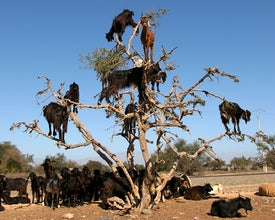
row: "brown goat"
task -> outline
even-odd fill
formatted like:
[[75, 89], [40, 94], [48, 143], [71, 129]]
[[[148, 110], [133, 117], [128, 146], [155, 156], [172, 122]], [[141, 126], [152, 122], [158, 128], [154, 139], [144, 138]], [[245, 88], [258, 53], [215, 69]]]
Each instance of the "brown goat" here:
[[141, 42], [142, 42], [145, 56], [145, 60], [147, 63], [148, 59], [149, 49], [150, 47], [150, 61], [153, 63], [154, 44], [155, 39], [154, 34], [150, 29], [149, 26], [149, 21], [147, 16], [143, 16], [142, 18], [141, 16], [140, 22], [143, 27], [141, 35]]

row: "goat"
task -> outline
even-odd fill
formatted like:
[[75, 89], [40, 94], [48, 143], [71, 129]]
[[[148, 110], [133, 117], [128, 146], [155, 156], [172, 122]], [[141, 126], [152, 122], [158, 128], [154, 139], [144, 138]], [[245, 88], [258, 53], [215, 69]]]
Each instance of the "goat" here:
[[75, 207], [78, 203], [78, 199], [80, 203], [80, 205], [83, 205], [84, 200], [84, 195], [85, 189], [84, 180], [79, 174], [79, 172], [77, 168], [76, 168], [71, 171], [67, 168], [62, 168], [61, 172], [60, 170], [60, 174], [62, 177], [62, 182], [61, 184], [62, 188], [63, 204], [68, 207]]
[[49, 204], [54, 211], [56, 206], [57, 208], [59, 204], [60, 180], [60, 178], [59, 177], [55, 171], [52, 160], [48, 158], [47, 157], [42, 165], [43, 166], [46, 178], [46, 188], [44, 202], [45, 206], [49, 206]]
[[[31, 180], [32, 198], [32, 203], [34, 203], [34, 199], [36, 195], [36, 203], [40, 203], [40, 201], [42, 201], [43, 195], [44, 192], [46, 187], [45, 184], [45, 178], [41, 176], [37, 176], [34, 172], [31, 172], [28, 177], [29, 178], [26, 178]], [[41, 200], [40, 199], [41, 197]]]
[[147, 16], [143, 16], [142, 18], [141, 16], [140, 22], [143, 27], [142, 31], [141, 36], [140, 38], [143, 46], [145, 56], [145, 60], [146, 62], [148, 61], [148, 57], [149, 49], [150, 47], [150, 61], [153, 63], [154, 44], [155, 38], [154, 33], [150, 30], [149, 25], [149, 21]]
[[[124, 129], [127, 136], [129, 131], [131, 134], [135, 134], [136, 118], [135, 116], [134, 116], [130, 118], [126, 118], [124, 121], [124, 128], [123, 131]], [[137, 108], [136, 104], [131, 103], [127, 105], [125, 109], [125, 115], [132, 113], [135, 113], [137, 109]]]
[[228, 217], [230, 218], [235, 217], [240, 217], [243, 216], [239, 213], [238, 212], [239, 209], [244, 208], [247, 214], [247, 210], [251, 210], [250, 211], [253, 209], [250, 200], [250, 198], [246, 197], [245, 198], [240, 196], [238, 197], [227, 201], [223, 199], [219, 200], [213, 202], [211, 206], [211, 213], [209, 213], [213, 216], [218, 216], [223, 218]]
[[102, 206], [102, 208], [106, 209], [110, 207], [109, 206], [108, 199], [112, 197], [118, 197], [124, 201], [124, 202], [127, 201], [127, 195], [132, 189], [127, 178], [126, 179], [125, 175], [120, 177], [119, 178], [115, 176], [113, 172], [105, 172], [104, 175], [103, 180], [103, 184], [101, 188]]
[[152, 83], [155, 79], [157, 82], [161, 81], [164, 83], [166, 80], [166, 73], [162, 72], [161, 67], [160, 69], [159, 63], [154, 63], [156, 64], [151, 65], [147, 68], [143, 67], [137, 67], [127, 70], [121, 70], [112, 72], [108, 77], [107, 81], [109, 85], [102, 89], [98, 103], [99, 105], [103, 99], [104, 97], [109, 103], [109, 96], [115, 94], [120, 90], [124, 88], [131, 87], [129, 86], [133, 85], [138, 87], [139, 97], [139, 102], [141, 102], [145, 99], [146, 99], [145, 89], [144, 74], [146, 75], [146, 81], [147, 83], [151, 82]]
[[97, 201], [100, 199], [101, 195], [101, 188], [103, 185], [103, 176], [100, 171], [101, 170], [95, 169], [93, 173], [94, 176], [93, 177], [91, 185], [91, 194], [92, 200]]
[[198, 200], [205, 199], [209, 198], [209, 191], [210, 193], [213, 189], [209, 183], [208, 183], [203, 186], [194, 186], [187, 189], [186, 190], [184, 193], [184, 199], [189, 200]]
[[28, 197], [27, 191], [27, 187], [28, 181], [26, 179], [22, 178], [6, 178], [6, 184], [5, 193], [9, 195], [10, 193], [10, 191], [18, 191], [19, 198], [20, 196], [21, 198], [24, 194], [25, 197]]
[[227, 132], [229, 132], [229, 129], [227, 125], [229, 123], [230, 117], [234, 126], [234, 132], [237, 133], [236, 128], [237, 127], [239, 135], [241, 132], [239, 125], [240, 118], [242, 118], [245, 122], [246, 123], [251, 120], [250, 119], [251, 113], [247, 110], [243, 110], [237, 103], [229, 102], [225, 100], [219, 106], [220, 114], [222, 122]]
[[3, 206], [2, 205], [1, 200], [3, 196], [3, 192], [6, 187], [6, 177], [4, 175], [0, 175], [0, 211], [4, 211], [5, 210]]
[[3, 196], [3, 201], [7, 204], [9, 205], [14, 204], [20, 204], [18, 203], [24, 204], [28, 204], [30, 203], [30, 199], [26, 197], [14, 196], [16, 197], [11, 197], [7, 194], [4, 193]]
[[[66, 131], [67, 133], [68, 116], [67, 107], [64, 107], [54, 102], [52, 102], [46, 106], [43, 107], [43, 114], [47, 121], [49, 126], [49, 131], [48, 135], [50, 136], [52, 133], [51, 128], [51, 124], [53, 124], [53, 135], [56, 136], [56, 129], [59, 133], [59, 140], [63, 142], [65, 142], [64, 138]], [[62, 129], [61, 127], [62, 125]]]
[[159, 74], [155, 74], [151, 72], [150, 71], [147, 77], [147, 81], [151, 82], [152, 87], [151, 88], [154, 92], [154, 86], [156, 82], [157, 91], [160, 92], [159, 85], [160, 81], [161, 83], [165, 83], [167, 76], [165, 72], [159, 72]]
[[[79, 88], [78, 83], [77, 85], [74, 81], [70, 86], [69, 90], [66, 93], [64, 97], [64, 99], [68, 99], [73, 102], [78, 103], [79, 103]], [[73, 112], [77, 114], [78, 113], [77, 104], [73, 104]], [[70, 103], [69, 106], [71, 105]]]
[[93, 194], [92, 193], [92, 186], [93, 188], [92, 184], [94, 176], [94, 175], [91, 174], [90, 169], [86, 166], [85, 165], [82, 169], [84, 184], [85, 188], [84, 201], [87, 202], [91, 202]]
[[[180, 196], [180, 192], [183, 192], [184, 190], [182, 185], [183, 183], [181, 178], [179, 177], [173, 176], [166, 184], [163, 190], [162, 191], [162, 197], [163, 195], [165, 199], [174, 198], [176, 198]], [[162, 199], [164, 200], [163, 197]]]
[[106, 34], [106, 38], [109, 42], [113, 40], [114, 40], [113, 34], [116, 33], [118, 34], [118, 38], [121, 43], [122, 41], [122, 36], [125, 30], [125, 28], [129, 25], [133, 27], [134, 28], [137, 24], [133, 21], [132, 17], [134, 14], [134, 12], [127, 9], [124, 9], [124, 11], [118, 15], [113, 19], [112, 26], [110, 29], [111, 30], [107, 33]]

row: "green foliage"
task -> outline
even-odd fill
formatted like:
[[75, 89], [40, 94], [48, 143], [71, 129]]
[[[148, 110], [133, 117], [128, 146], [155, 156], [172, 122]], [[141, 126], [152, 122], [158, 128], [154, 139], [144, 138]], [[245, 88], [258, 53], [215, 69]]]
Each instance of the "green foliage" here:
[[272, 150], [268, 151], [268, 152], [266, 156], [266, 159], [267, 165], [273, 168], [274, 170], [275, 168], [275, 150]]
[[206, 165], [205, 168], [209, 168], [207, 169], [214, 171], [218, 170], [222, 170], [226, 165], [225, 161], [211, 160], [209, 160]]
[[234, 168], [234, 169], [239, 170], [246, 170], [250, 169], [253, 163], [252, 159], [250, 158], [246, 158], [243, 156], [241, 157], [237, 157], [233, 158], [230, 162], [231, 166], [235, 167]]
[[85, 64], [85, 67], [89, 69], [93, 68], [96, 73], [97, 73], [97, 77], [102, 83], [106, 83], [107, 79], [111, 71], [117, 70], [125, 66], [128, 59], [128, 56], [125, 55], [125, 47], [123, 46], [118, 46], [117, 48], [115, 47], [110, 50], [108, 50], [104, 48], [98, 48], [93, 51], [92, 54], [88, 53], [88, 55], [84, 56], [86, 57], [80, 56], [80, 61]]
[[92, 173], [94, 169], [95, 170], [97, 169], [101, 171], [101, 173], [108, 171], [110, 171], [110, 168], [107, 166], [106, 166], [100, 162], [98, 161], [94, 161], [90, 160], [84, 165], [82, 166], [87, 166]]
[[54, 166], [57, 171], [58, 171], [65, 167], [70, 168], [80, 168], [80, 166], [81, 165], [77, 164], [77, 162], [70, 160], [68, 160], [64, 154], [62, 154], [58, 153], [57, 155], [53, 156], [46, 156], [49, 158], [53, 161], [54, 161]]
[[0, 144], [0, 172], [3, 173], [12, 173], [25, 172], [29, 172], [31, 168], [30, 163], [34, 162], [33, 161], [33, 155], [25, 155], [20, 152], [15, 145], [13, 145], [9, 142], [3, 142], [1, 143]]
[[157, 27], [161, 24], [160, 23], [156, 21], [159, 18], [164, 15], [165, 15], [170, 12], [169, 10], [165, 9], [158, 9], [158, 10], [153, 12], [151, 11], [146, 12], [145, 16], [149, 16], [148, 17], [151, 21], [150, 25], [153, 27]]
[[[210, 159], [210, 158], [203, 153], [196, 158], [192, 159], [184, 157], [183, 156], [180, 160], [176, 171], [184, 173], [190, 175], [196, 173], [194, 172], [201, 173], [204, 171], [204, 167]], [[157, 172], [158, 171], [169, 171], [173, 165], [173, 164], [177, 157], [177, 155], [167, 146], [163, 151], [159, 153], [159, 160], [163, 160], [165, 162], [160, 164], [159, 164]], [[186, 141], [182, 139], [179, 139], [175, 144], [175, 149], [179, 152], [185, 151], [189, 154], [193, 154], [200, 148], [200, 144], [196, 141], [190, 144], [186, 143]], [[153, 154], [155, 155], [152, 155], [152, 160], [155, 160], [157, 154]]]

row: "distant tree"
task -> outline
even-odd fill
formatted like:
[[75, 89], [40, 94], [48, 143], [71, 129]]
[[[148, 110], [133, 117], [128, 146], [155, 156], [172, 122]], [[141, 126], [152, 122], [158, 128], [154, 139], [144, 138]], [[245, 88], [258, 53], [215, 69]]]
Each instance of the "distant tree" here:
[[269, 151], [268, 152], [266, 156], [267, 165], [273, 168], [274, 170], [275, 168], [275, 150], [274, 149]]
[[1, 143], [0, 144], [0, 172], [3, 173], [13, 173], [24, 172], [28, 172], [31, 170], [32, 166], [29, 164], [33, 162], [33, 155], [25, 155], [21, 153], [15, 145], [13, 145], [9, 142], [3, 142]]
[[[201, 154], [200, 154], [195, 158], [182, 157], [179, 161], [176, 171], [184, 173], [190, 175], [194, 174], [195, 172], [199, 173], [203, 173], [204, 169], [204, 167], [211, 158], [207, 156], [203, 151]], [[158, 156], [158, 160], [162, 161], [159, 165], [157, 169], [157, 171], [169, 171], [173, 165], [175, 160], [176, 160], [177, 156], [173, 150], [169, 147], [167, 146], [163, 151], [159, 152]], [[185, 152], [191, 155], [198, 151], [198, 148], [199, 150], [201, 146], [198, 141], [194, 141], [194, 142], [190, 144], [185, 141], [186, 140], [180, 139], [174, 145], [175, 149], [179, 152]], [[152, 155], [152, 159], [155, 160], [157, 156], [156, 153]]]
[[94, 161], [90, 160], [85, 164], [82, 166], [87, 166], [91, 172], [92, 172], [97, 169], [101, 171], [101, 173], [102, 173], [106, 171], [110, 171], [110, 168], [107, 166], [98, 161]]
[[237, 157], [233, 158], [230, 162], [231, 166], [235, 168], [233, 169], [240, 170], [247, 170], [251, 168], [252, 164], [252, 159], [250, 158], [246, 158], [243, 156], [241, 157]]
[[222, 168], [226, 166], [226, 165], [225, 161], [221, 160], [220, 161], [216, 160], [212, 160], [212, 159], [210, 160], [206, 163], [205, 168], [206, 168], [213, 171], [217, 170], [221, 170]]
[[54, 161], [54, 166], [58, 172], [60, 170], [64, 167], [71, 168], [79, 168], [81, 167], [77, 162], [72, 160], [68, 160], [64, 154], [59, 153], [54, 156], [46, 156], [49, 158], [53, 161]]
[[[259, 132], [258, 133], [258, 137], [256, 142], [259, 158], [259, 162], [261, 163], [261, 167], [263, 167], [264, 163], [272, 167], [272, 162], [270, 160], [272, 157], [272, 151], [274, 151], [275, 149], [275, 135], [264, 135], [261, 131]], [[270, 152], [271, 150], [271, 154]]]

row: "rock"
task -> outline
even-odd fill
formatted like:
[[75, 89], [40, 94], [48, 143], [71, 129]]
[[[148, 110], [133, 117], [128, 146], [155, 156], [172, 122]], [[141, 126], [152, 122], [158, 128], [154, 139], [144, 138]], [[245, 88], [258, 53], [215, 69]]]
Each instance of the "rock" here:
[[152, 211], [148, 209], [144, 209], [140, 212], [143, 214], [147, 215], [151, 215], [152, 213]]
[[74, 214], [70, 213], [66, 213], [63, 215], [63, 219], [73, 219], [74, 218]]

